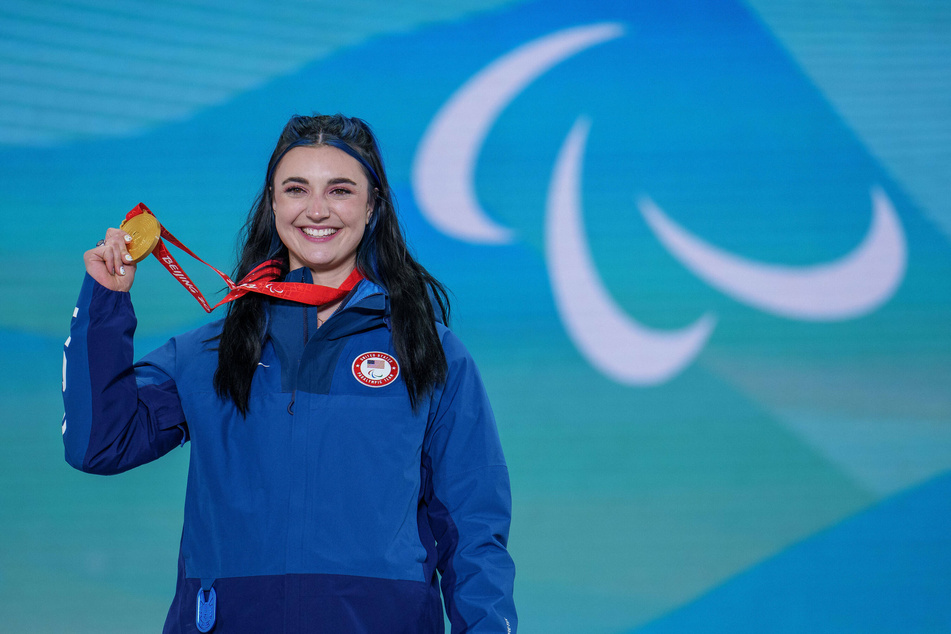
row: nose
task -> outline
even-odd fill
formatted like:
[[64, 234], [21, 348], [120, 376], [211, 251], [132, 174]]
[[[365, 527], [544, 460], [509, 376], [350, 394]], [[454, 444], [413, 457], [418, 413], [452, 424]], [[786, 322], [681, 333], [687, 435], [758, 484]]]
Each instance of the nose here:
[[309, 203], [307, 207], [306, 214], [309, 219], [316, 221], [329, 217], [330, 213], [329, 203], [321, 197], [314, 197]]

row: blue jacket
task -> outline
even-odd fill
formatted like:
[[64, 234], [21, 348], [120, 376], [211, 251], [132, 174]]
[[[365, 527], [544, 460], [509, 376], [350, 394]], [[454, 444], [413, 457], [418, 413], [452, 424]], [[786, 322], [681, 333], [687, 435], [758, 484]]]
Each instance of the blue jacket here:
[[[517, 624], [512, 594], [515, 568], [506, 549], [511, 507], [509, 480], [494, 420], [477, 368], [459, 340], [441, 324], [437, 325], [449, 367], [447, 378], [414, 413], [402, 380], [385, 360], [395, 357], [388, 324], [388, 299], [382, 288], [363, 280], [326, 324], [316, 329], [316, 310], [285, 302], [271, 302], [261, 361], [253, 379], [249, 414], [243, 419], [231, 401], [218, 398], [211, 383], [218, 361], [215, 339], [223, 325], [220, 320], [174, 338], [133, 366], [132, 340], [136, 321], [128, 293], [110, 291], [86, 276], [65, 345], [63, 433], [67, 462], [90, 473], [115, 474], [155, 459], [190, 440], [190, 460], [176, 593], [165, 624], [164, 632], [256, 632], [338, 632], [423, 633], [444, 631], [440, 587], [454, 632], [515, 632]], [[308, 281], [309, 272], [294, 271], [289, 281]]]

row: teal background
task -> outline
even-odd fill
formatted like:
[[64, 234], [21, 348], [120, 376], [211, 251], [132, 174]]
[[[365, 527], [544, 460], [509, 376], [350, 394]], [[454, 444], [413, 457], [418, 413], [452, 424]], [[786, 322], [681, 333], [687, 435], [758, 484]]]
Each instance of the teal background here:
[[[494, 405], [512, 477], [514, 510], [510, 547], [518, 568], [516, 595], [522, 632], [944, 632], [951, 629], [951, 195], [951, 8], [939, 0], [800, 2], [715, 0], [575, 3], [564, 1], [174, 3], [10, 0], [0, 10], [0, 264], [3, 270], [0, 328], [0, 632], [158, 632], [173, 592], [188, 457], [180, 450], [125, 475], [105, 478], [78, 473], [64, 463], [60, 438], [62, 345], [83, 273], [81, 254], [140, 200], [204, 259], [227, 271], [233, 264], [235, 235], [255, 194], [276, 136], [290, 114], [340, 111], [370, 120], [378, 134], [409, 239], [422, 262], [454, 291], [454, 328], [478, 361]], [[657, 330], [681, 329], [708, 312], [717, 318], [711, 337], [684, 369], [656, 385], [633, 385], [594, 367], [567, 331], [553, 293], [545, 233], [547, 187], [563, 140], [580, 115], [591, 121], [581, 192], [586, 242], [603, 285], [626, 317]], [[907, 247], [907, 266], [896, 292], [860, 315], [841, 320], [798, 320], [764, 312], [711, 287], [672, 256], [638, 213], [637, 197], [648, 194], [675, 222], [706, 241], [748, 260], [800, 268], [836, 260], [856, 248], [868, 229], [873, 186], [882, 187], [894, 205]], [[486, 215], [513, 232], [513, 241], [496, 245], [449, 236], [431, 224], [412, 184], [413, 160], [434, 116], [473, 75], [518, 47], [568, 28], [599, 23], [620, 24], [624, 34], [566, 58], [523, 87], [492, 123], [474, 171], [474, 189]], [[137, 355], [208, 319], [194, 301], [153, 259], [141, 264], [132, 297], [139, 317]], [[209, 294], [222, 286], [201, 264], [182, 258], [187, 271]]]

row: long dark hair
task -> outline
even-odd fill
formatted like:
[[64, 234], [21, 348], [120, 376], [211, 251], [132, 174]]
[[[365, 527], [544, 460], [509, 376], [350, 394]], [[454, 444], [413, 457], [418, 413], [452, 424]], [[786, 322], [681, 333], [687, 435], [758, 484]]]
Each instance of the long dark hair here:
[[[389, 295], [390, 321], [395, 351], [412, 406], [416, 410], [422, 398], [446, 377], [447, 365], [435, 324], [436, 318], [433, 301], [437, 304], [442, 321], [448, 324], [450, 308], [446, 289], [410, 255], [399, 223], [377, 143], [368, 124], [364, 120], [337, 115], [293, 116], [286, 125], [271, 156], [264, 184], [251, 210], [239, 240], [240, 258], [233, 277], [238, 281], [263, 261], [274, 258], [281, 260], [284, 275], [288, 272], [288, 253], [277, 232], [273, 210], [273, 176], [280, 161], [289, 149], [301, 145], [330, 145], [345, 151], [360, 162], [371, 186], [373, 213], [357, 251], [356, 266], [365, 278], [383, 287]], [[249, 293], [230, 304], [218, 345], [218, 366], [214, 378], [215, 391], [222, 398], [232, 400], [242, 415], [247, 416], [252, 378], [260, 360], [265, 333], [267, 298], [257, 293]]]

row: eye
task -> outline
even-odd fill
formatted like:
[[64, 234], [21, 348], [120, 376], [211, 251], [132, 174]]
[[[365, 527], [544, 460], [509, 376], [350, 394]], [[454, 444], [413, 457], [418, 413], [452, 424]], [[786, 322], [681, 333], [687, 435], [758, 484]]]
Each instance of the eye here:
[[301, 186], [297, 185], [289, 185], [283, 189], [285, 194], [294, 195], [299, 195], [305, 193], [305, 190]]
[[354, 192], [350, 188], [346, 187], [342, 187], [338, 186], [331, 189], [330, 192], [331, 195], [340, 197], [341, 196], [347, 196], [352, 194]]

